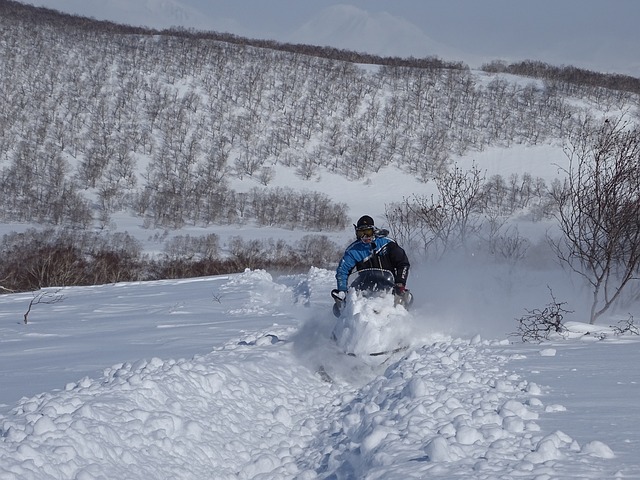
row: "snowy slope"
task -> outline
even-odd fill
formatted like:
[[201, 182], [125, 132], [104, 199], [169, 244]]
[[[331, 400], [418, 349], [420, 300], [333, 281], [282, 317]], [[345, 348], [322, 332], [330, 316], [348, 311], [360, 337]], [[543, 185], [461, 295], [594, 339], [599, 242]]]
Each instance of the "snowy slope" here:
[[[640, 419], [637, 370], [622, 367], [639, 363], [638, 337], [610, 337], [597, 342], [592, 335], [541, 345], [514, 344], [506, 340], [446, 336], [427, 319], [427, 312], [419, 307], [403, 318], [410, 350], [390, 357], [355, 358], [343, 355], [329, 337], [335, 322], [327, 292], [334, 285], [333, 272], [311, 268], [308, 274], [275, 278], [262, 270], [211, 278], [67, 288], [54, 292], [63, 299], [55, 304], [35, 304], [27, 325], [21, 321], [32, 294], [0, 295], [0, 413], [0, 479], [76, 479], [421, 478], [640, 478]], [[321, 365], [333, 381], [316, 373]]]

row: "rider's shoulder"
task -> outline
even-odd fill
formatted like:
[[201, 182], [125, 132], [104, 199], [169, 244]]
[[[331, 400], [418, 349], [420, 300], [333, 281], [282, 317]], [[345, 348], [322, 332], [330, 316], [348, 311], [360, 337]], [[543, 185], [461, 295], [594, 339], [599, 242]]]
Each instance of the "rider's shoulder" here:
[[385, 236], [386, 237], [380, 237], [376, 238], [376, 244], [379, 246], [383, 246], [392, 243], [396, 243], [394, 239], [390, 238]]
[[370, 246], [364, 243], [359, 240], [354, 240], [346, 249], [346, 251], [356, 251], [360, 250], [365, 251], [369, 250]]

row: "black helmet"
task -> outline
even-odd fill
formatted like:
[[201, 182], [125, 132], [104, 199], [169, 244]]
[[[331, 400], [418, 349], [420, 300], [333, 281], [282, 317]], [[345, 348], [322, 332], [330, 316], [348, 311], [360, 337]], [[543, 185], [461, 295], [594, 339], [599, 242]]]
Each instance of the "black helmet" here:
[[373, 228], [374, 226], [374, 222], [373, 218], [367, 215], [364, 215], [358, 220], [356, 226], [355, 224], [356, 229]]
[[355, 229], [356, 237], [366, 243], [370, 243], [374, 239], [376, 231], [372, 217], [366, 215], [361, 217], [360, 218], [355, 226], [354, 224]]

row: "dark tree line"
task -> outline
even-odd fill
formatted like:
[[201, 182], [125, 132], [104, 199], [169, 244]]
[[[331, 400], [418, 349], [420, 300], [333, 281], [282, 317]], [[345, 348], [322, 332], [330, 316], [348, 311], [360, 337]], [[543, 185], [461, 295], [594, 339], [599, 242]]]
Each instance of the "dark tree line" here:
[[153, 257], [145, 254], [139, 241], [127, 233], [101, 234], [70, 229], [58, 229], [48, 228], [43, 230], [31, 229], [24, 232], [4, 235], [0, 242], [0, 289], [1, 293], [38, 290], [47, 287], [54, 287], [92, 285], [128, 281], [140, 281], [226, 274], [241, 271], [246, 268], [277, 270], [281, 272], [298, 272], [307, 270], [312, 266], [322, 268], [333, 267], [342, 250], [324, 235], [307, 235], [291, 245], [281, 240], [267, 239], [246, 240], [237, 236], [229, 241], [228, 252], [224, 253], [217, 235], [211, 234], [198, 237], [180, 235], [165, 241], [162, 253]]
[[640, 78], [619, 74], [609, 74], [591, 71], [571, 66], [555, 66], [539, 61], [528, 60], [509, 64], [499, 61], [492, 62], [482, 66], [483, 71], [496, 73], [500, 72], [529, 77], [539, 78], [582, 87], [600, 88], [636, 94], [640, 94]]

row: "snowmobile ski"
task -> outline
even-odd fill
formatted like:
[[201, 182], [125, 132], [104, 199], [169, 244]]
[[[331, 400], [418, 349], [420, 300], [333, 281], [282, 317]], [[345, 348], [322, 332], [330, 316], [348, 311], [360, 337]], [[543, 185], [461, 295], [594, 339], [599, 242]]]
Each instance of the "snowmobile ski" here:
[[[396, 348], [388, 350], [369, 353], [367, 355], [373, 357], [387, 355], [392, 355], [406, 350], [410, 347], [406, 346], [401, 346]], [[346, 352], [347, 356], [357, 357], [358, 355], [354, 353], [350, 352]]]

